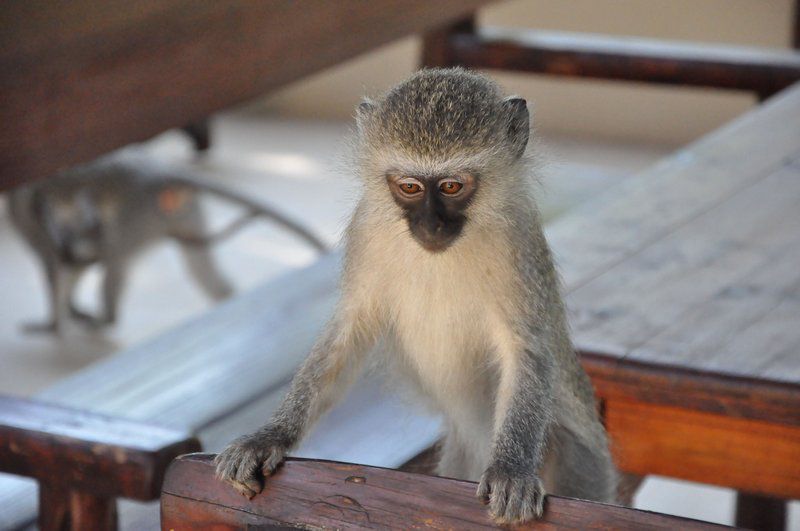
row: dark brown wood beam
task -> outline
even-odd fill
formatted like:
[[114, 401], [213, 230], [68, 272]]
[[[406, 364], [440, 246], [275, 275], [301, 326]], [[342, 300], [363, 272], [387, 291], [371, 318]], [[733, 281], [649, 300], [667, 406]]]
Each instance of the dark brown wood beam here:
[[454, 31], [450, 33], [446, 50], [437, 52], [440, 57], [447, 57], [447, 66], [460, 65], [475, 68], [495, 69], [566, 76], [717, 88], [755, 92], [761, 98], [767, 97], [800, 80], [800, 54], [789, 51], [727, 46], [682, 43], [632, 38], [492, 28], [482, 28], [476, 31]]
[[[250, 501], [230, 487], [214, 478], [213, 455], [195, 454], [181, 457], [170, 467], [161, 496], [162, 528], [169, 529], [268, 527], [357, 529], [362, 528], [413, 529], [422, 528], [445, 529], [498, 529], [488, 518], [486, 509], [475, 496], [476, 483], [351, 464], [290, 458], [266, 483], [265, 490]], [[697, 521], [603, 504], [548, 496], [543, 521], [521, 526], [514, 529], [716, 529], [724, 527]]]

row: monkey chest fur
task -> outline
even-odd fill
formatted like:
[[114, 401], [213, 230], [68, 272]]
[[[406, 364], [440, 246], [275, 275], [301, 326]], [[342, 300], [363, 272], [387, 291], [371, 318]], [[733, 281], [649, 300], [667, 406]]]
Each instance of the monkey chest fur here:
[[[390, 317], [387, 340], [389, 363], [399, 369], [421, 393], [433, 407], [457, 424], [481, 425], [486, 428], [491, 428], [500, 364], [507, 348], [509, 332], [503, 316], [509, 314], [508, 305], [512, 304], [511, 281], [508, 270], [489, 258], [492, 250], [477, 255], [473, 252], [469, 257], [457, 252], [434, 255], [420, 253], [412, 263], [395, 262], [387, 267], [395, 269], [388, 278], [404, 279], [400, 282], [383, 283], [383, 288], [374, 294]], [[405, 256], [416, 256], [409, 252]]]

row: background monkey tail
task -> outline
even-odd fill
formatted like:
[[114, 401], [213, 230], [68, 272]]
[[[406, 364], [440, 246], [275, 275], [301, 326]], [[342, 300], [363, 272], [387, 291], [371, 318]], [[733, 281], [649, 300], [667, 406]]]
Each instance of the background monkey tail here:
[[[299, 237], [312, 247], [322, 254], [329, 252], [328, 246], [317, 236], [298, 222], [277, 210], [271, 206], [213, 182], [193, 178], [172, 175], [158, 181], [163, 190], [159, 195], [159, 207], [166, 212], [170, 210], [175, 199], [171, 198], [170, 193], [174, 188], [189, 188], [195, 191], [209, 194], [218, 197], [242, 207], [246, 210], [245, 214], [236, 219], [220, 230], [212, 234], [185, 234], [181, 232], [170, 234], [174, 238], [187, 245], [207, 246], [232, 235], [256, 218], [262, 218], [270, 220]], [[180, 194], [178, 189], [173, 193]]]

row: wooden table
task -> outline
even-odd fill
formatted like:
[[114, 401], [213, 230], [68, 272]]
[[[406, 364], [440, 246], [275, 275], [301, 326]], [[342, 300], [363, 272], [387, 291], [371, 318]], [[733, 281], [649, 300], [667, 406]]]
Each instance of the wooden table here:
[[22, 181], [48, 176], [65, 167], [86, 161], [133, 142], [143, 141], [170, 128], [180, 127], [404, 36], [424, 32], [469, 14], [490, 0], [369, 0], [252, 1], [248, 0], [105, 0], [73, 0], [67, 3], [52, 0], [6, 0], [0, 10], [0, 144], [0, 191]]
[[795, 85], [763, 106], [683, 150], [630, 181], [616, 185], [555, 222], [547, 231], [565, 280], [574, 335], [601, 399], [620, 468], [636, 474], [658, 474], [735, 488], [743, 492], [790, 499], [800, 498], [800, 85]]

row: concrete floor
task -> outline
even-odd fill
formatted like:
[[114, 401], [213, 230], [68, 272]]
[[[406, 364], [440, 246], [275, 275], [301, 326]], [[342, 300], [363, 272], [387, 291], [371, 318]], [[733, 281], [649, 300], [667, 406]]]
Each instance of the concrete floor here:
[[[133, 269], [122, 304], [120, 324], [103, 334], [91, 334], [74, 325], [61, 338], [23, 334], [19, 328], [23, 322], [41, 319], [45, 316], [45, 294], [39, 266], [9, 225], [4, 199], [0, 205], [0, 392], [26, 396], [116, 350], [145, 339], [209, 308], [211, 304], [185, 275], [178, 253], [168, 244], [159, 244], [141, 256]], [[331, 244], [337, 243], [357, 195], [356, 183], [348, 170], [346, 151], [347, 124], [280, 120], [253, 112], [240, 111], [217, 116], [214, 121], [214, 147], [207, 155], [196, 158], [183, 134], [176, 132], [166, 133], [144, 146], [155, 157], [192, 166], [198, 173], [268, 201], [303, 221]], [[550, 219], [602, 189], [629, 177], [671, 151], [675, 147], [631, 145], [543, 134], [538, 149], [543, 153], [540, 201], [545, 216]], [[315, 253], [266, 224], [258, 221], [215, 249], [219, 264], [240, 290], [245, 290], [288, 269], [312, 262]], [[732, 491], [651, 477], [636, 498], [636, 507], [723, 523], [732, 523]], [[93, 271], [79, 288], [79, 301], [90, 308], [95, 301], [98, 275]], [[206, 207], [219, 224], [231, 210], [211, 201]], [[796, 506], [790, 523], [799, 530], [800, 520]]]

